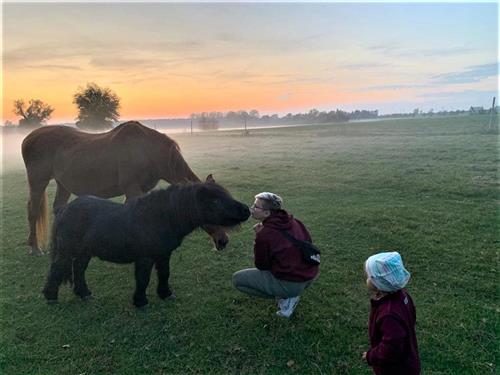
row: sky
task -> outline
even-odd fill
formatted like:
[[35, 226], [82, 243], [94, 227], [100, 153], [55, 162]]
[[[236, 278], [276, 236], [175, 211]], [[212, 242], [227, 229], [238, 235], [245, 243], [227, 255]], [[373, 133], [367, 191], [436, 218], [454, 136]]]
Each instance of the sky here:
[[424, 111], [467, 109], [471, 106], [491, 106], [492, 97], [498, 94], [498, 7], [497, 3], [243, 3], [140, 3], [126, 2], [102, 3], [30, 3], [8, 2], [3, 4], [2, 75], [2, 124], [6, 119], [17, 123], [18, 117], [12, 113], [15, 99], [40, 99], [55, 108], [49, 123], [74, 121], [78, 111], [72, 101], [74, 93], [91, 82], [114, 91], [121, 99], [120, 119], [178, 118], [201, 112], [257, 109], [261, 114], [306, 112], [313, 108], [320, 110], [378, 109], [380, 113], [410, 112], [417, 107]]

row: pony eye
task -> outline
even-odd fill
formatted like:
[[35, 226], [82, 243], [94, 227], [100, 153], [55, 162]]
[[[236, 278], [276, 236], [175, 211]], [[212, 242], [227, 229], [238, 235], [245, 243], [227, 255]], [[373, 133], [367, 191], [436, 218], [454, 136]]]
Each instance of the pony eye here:
[[212, 204], [217, 205], [220, 203], [220, 199], [216, 198], [214, 199], [212, 199], [211, 202]]

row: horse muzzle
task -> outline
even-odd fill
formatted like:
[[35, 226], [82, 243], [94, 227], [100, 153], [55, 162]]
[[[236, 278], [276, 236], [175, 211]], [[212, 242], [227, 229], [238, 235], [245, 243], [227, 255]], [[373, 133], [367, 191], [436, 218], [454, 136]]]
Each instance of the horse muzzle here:
[[225, 249], [227, 245], [229, 242], [229, 238], [227, 237], [223, 238], [214, 239], [214, 243], [216, 250], [220, 251]]

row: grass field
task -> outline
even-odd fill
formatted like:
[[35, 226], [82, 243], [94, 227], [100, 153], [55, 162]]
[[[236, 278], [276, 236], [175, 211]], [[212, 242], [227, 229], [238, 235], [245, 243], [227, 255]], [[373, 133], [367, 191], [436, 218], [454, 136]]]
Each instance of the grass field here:
[[[171, 285], [178, 297], [176, 301], [163, 302], [156, 297], [154, 278], [149, 288], [150, 305], [142, 311], [130, 305], [134, 284], [132, 265], [120, 266], [93, 259], [86, 276], [95, 298], [85, 303], [73, 296], [68, 286], [62, 286], [59, 305], [47, 305], [40, 293], [47, 273], [49, 257], [28, 257], [26, 220], [27, 184], [22, 164], [9, 158], [2, 177], [2, 240], [0, 274], [0, 366], [2, 374], [290, 374], [370, 374], [370, 370], [359, 358], [368, 347], [367, 326], [370, 298], [365, 286], [363, 263], [368, 256], [382, 250], [399, 250], [412, 276], [408, 289], [416, 302], [418, 318], [417, 331], [424, 374], [494, 374], [499, 370], [499, 323], [498, 132], [488, 130], [488, 116], [472, 116], [255, 130], [245, 137], [240, 131], [173, 136], [180, 144], [186, 159], [200, 177], [211, 173], [239, 199], [251, 204], [256, 193], [270, 190], [283, 196], [286, 208], [307, 225], [323, 253], [320, 279], [305, 292], [292, 320], [278, 319], [271, 301], [248, 298], [232, 288], [230, 275], [237, 270], [252, 266], [253, 221], [246, 222], [239, 231], [232, 233], [230, 246], [223, 252], [212, 251], [208, 236], [199, 230], [188, 237], [172, 257]], [[48, 189], [51, 201], [54, 196], [55, 186], [52, 182]]]

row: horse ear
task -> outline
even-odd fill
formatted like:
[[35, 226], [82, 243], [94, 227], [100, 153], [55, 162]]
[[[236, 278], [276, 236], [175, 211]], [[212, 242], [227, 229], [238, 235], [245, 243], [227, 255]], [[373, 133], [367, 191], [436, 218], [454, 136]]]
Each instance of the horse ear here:
[[212, 174], [209, 174], [206, 178], [206, 182], [209, 183], [215, 183], [215, 179], [214, 179]]

